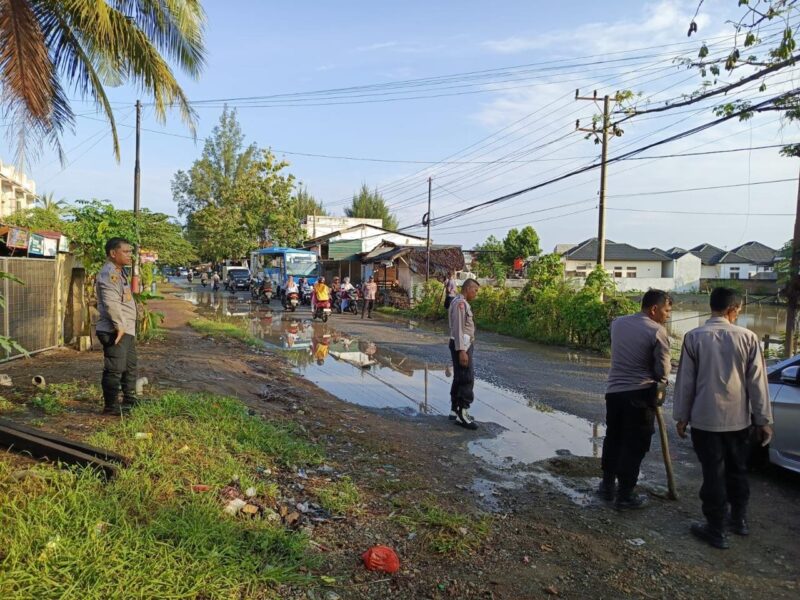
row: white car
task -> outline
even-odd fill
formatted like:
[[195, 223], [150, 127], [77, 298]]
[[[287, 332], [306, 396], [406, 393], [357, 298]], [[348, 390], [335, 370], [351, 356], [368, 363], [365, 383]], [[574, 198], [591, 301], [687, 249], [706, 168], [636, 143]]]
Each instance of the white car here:
[[793, 471], [800, 473], [800, 354], [771, 366], [767, 368], [769, 382], [770, 396], [772, 404], [774, 424], [774, 436], [769, 448], [769, 460], [774, 464]]

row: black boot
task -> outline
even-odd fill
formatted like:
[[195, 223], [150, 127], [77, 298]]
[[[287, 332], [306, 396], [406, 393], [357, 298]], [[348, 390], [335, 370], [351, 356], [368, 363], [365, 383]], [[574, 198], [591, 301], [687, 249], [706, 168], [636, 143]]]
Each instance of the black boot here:
[[605, 474], [602, 480], [598, 487], [597, 492], [598, 496], [605, 501], [610, 502], [614, 500], [616, 489], [614, 476], [607, 476]]
[[750, 534], [749, 525], [745, 514], [732, 513], [728, 519], [728, 525], [731, 532], [740, 536], [747, 536]]
[[707, 523], [693, 523], [690, 528], [691, 533], [699, 539], [718, 549], [729, 549], [729, 542], [727, 536], [722, 528], [713, 527]]
[[620, 511], [627, 510], [644, 508], [648, 503], [646, 495], [636, 494], [631, 490], [627, 491], [620, 490], [617, 495], [614, 507], [615, 509]]

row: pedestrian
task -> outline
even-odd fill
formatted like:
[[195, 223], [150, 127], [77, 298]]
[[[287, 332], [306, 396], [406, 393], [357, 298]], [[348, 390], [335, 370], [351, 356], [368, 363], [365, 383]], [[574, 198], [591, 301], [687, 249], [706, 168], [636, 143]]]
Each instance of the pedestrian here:
[[[107, 414], [118, 414], [136, 404], [137, 357], [135, 339], [136, 331], [137, 309], [128, 278], [123, 268], [132, 264], [132, 244], [125, 239], [116, 237], [108, 240], [105, 246], [107, 260], [96, 278], [96, 293], [99, 318], [96, 327], [96, 334], [102, 345], [104, 354], [104, 366], [101, 383], [103, 392], [104, 404], [103, 412]], [[123, 395], [122, 405], [118, 403], [120, 388]]]
[[374, 276], [369, 276], [368, 281], [364, 286], [364, 297], [361, 318], [363, 319], [365, 314], [367, 314], [367, 318], [371, 319], [371, 313], [374, 307], [377, 293], [377, 284], [374, 280]]
[[699, 494], [706, 523], [692, 523], [690, 530], [693, 535], [717, 548], [724, 549], [730, 547], [726, 532], [726, 518], [731, 532], [744, 536], [750, 534], [747, 516], [749, 486], [746, 473], [751, 424], [755, 427], [755, 437], [765, 447], [772, 438], [772, 417], [765, 361], [756, 333], [735, 325], [742, 306], [741, 296], [734, 289], [718, 287], [710, 295], [711, 318], [685, 335], [676, 382], [673, 412], [679, 436], [685, 439], [687, 427], [691, 426], [692, 443], [702, 467], [703, 481]]
[[479, 285], [475, 279], [467, 279], [462, 287], [462, 294], [455, 297], [449, 308], [449, 316], [450, 336], [449, 347], [453, 364], [453, 381], [451, 387], [451, 410], [449, 418], [467, 429], [475, 430], [479, 427], [469, 414], [468, 410], [474, 399], [474, 372], [473, 357], [475, 334], [475, 328], [472, 309], [469, 303], [477, 296]]
[[213, 291], [215, 291], [219, 290], [220, 281], [220, 277], [218, 272], [214, 271], [212, 277], [212, 285]]
[[614, 507], [619, 510], [640, 508], [646, 505], [646, 497], [633, 493], [638, 480], [642, 460], [650, 448], [652, 435], [655, 431], [655, 417], [659, 387], [663, 390], [671, 369], [670, 345], [668, 335], [664, 325], [671, 315], [672, 298], [662, 290], [650, 289], [642, 298], [640, 312], [615, 319], [611, 325], [611, 366], [608, 377], [606, 393], [606, 433], [603, 445], [601, 464], [603, 476], [598, 492], [603, 499], [615, 502]]
[[453, 300], [457, 294], [457, 285], [454, 272], [450, 271], [444, 284], [445, 292], [444, 307], [448, 311]]

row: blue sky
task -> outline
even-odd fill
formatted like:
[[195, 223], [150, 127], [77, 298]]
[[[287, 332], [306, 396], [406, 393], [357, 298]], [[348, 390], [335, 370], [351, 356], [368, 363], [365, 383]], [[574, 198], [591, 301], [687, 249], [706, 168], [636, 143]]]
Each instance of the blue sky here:
[[[671, 44], [686, 44], [686, 29], [697, 0], [540, 3], [536, 2], [337, 2], [280, 3], [207, 0], [207, 65], [199, 81], [184, 81], [191, 100], [257, 96], [382, 83], [589, 56], [604, 59], [667, 52]], [[418, 222], [423, 212], [427, 175], [434, 176], [434, 216], [534, 184], [564, 170], [591, 161], [598, 148], [572, 131], [576, 117], [590, 118], [596, 108], [570, 99], [575, 87], [611, 92], [626, 85], [656, 100], [695, 90], [700, 79], [671, 65], [664, 55], [636, 66], [584, 68], [567, 76], [557, 70], [542, 78], [505, 89], [487, 85], [475, 94], [390, 102], [319, 106], [239, 108], [239, 118], [248, 140], [283, 151], [420, 161], [439, 161], [539, 110], [503, 141], [454, 157], [473, 163], [429, 165], [336, 160], [288, 155], [290, 170], [335, 213], [340, 213], [350, 194], [363, 183], [384, 189], [403, 226]], [[796, 178], [797, 164], [770, 150], [617, 164], [609, 169], [609, 208], [608, 227], [608, 238], [648, 247], [692, 246], [705, 241], [729, 248], [754, 238], [777, 247], [791, 236], [793, 218], [756, 216], [758, 213], [793, 213], [797, 184], [789, 182], [719, 190], [640, 196], [636, 193]], [[492, 234], [502, 237], [509, 227], [534, 224], [548, 250], [557, 243], [576, 242], [596, 234], [597, 172], [592, 172], [433, 229], [434, 240], [471, 246]], [[133, 145], [132, 128], [120, 128], [124, 154], [117, 164], [103, 123], [81, 117], [65, 143], [69, 165], [64, 170], [48, 151], [28, 169], [39, 189], [68, 199], [102, 197], [121, 207], [132, 204]], [[169, 182], [176, 170], [190, 167], [222, 109], [199, 107], [198, 142], [145, 131], [142, 142], [142, 206], [175, 215]], [[796, 125], [782, 125], [772, 116], [760, 116], [747, 124], [729, 124], [652, 152], [658, 154], [771, 144], [798, 140]], [[611, 149], [629, 149], [712, 119], [710, 109], [697, 113], [631, 121]], [[737, 14], [734, 0], [707, 0], [700, 18], [701, 36], [679, 49], [695, 53], [700, 41], [727, 32], [722, 21]], [[136, 91], [125, 87], [110, 91], [120, 122], [132, 125]], [[188, 132], [175, 113], [162, 125], [146, 109], [143, 127], [185, 136]], [[510, 153], [512, 159], [545, 161], [486, 165]], [[89, 113], [91, 104], [75, 102], [75, 112]], [[10, 149], [3, 147], [0, 156], [11, 158]]]

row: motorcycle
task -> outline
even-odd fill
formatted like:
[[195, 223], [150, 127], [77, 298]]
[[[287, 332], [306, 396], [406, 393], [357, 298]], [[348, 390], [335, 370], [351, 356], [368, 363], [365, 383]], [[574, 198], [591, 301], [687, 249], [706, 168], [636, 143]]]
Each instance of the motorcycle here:
[[358, 292], [356, 288], [348, 291], [344, 290], [339, 293], [340, 299], [338, 310], [339, 314], [343, 312], [349, 312], [354, 315], [358, 315]]
[[251, 286], [251, 294], [253, 298], [260, 301], [265, 304], [269, 304], [273, 296], [272, 281], [267, 279], [262, 281], [255, 289], [253, 293], [254, 286]]
[[201, 281], [200, 279], [201, 284], [204, 288], [207, 287], [208, 281], [208, 280], [205, 276], [201, 276]]
[[187, 279], [190, 284], [193, 282], [193, 275], [191, 272], [187, 274]]
[[332, 312], [331, 307], [331, 302], [327, 300], [323, 301], [316, 301], [315, 305], [315, 309], [313, 315], [313, 320], [320, 319], [325, 323], [328, 319]]
[[301, 291], [301, 304], [305, 306], [311, 306], [312, 290], [309, 286]]
[[297, 292], [289, 292], [284, 294], [283, 299], [283, 305], [284, 309], [294, 312], [297, 308], [300, 302], [300, 294]]

